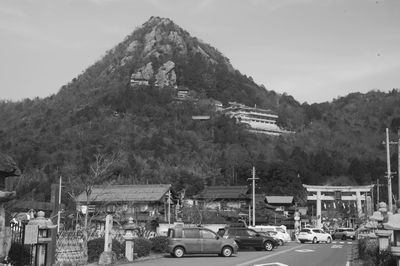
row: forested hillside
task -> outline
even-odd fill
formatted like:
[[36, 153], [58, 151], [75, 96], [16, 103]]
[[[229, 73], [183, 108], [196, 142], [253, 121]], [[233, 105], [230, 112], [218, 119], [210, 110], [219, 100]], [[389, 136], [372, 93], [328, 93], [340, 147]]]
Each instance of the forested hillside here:
[[[49, 200], [49, 184], [58, 182], [59, 175], [63, 177], [69, 189], [83, 190], [82, 180], [90, 180], [94, 183], [133, 184], [171, 183], [177, 192], [185, 190], [187, 196], [195, 195], [206, 185], [217, 184], [236, 185], [248, 183], [252, 165], [256, 166], [259, 189], [272, 195], [294, 194], [300, 199], [303, 195], [300, 184], [369, 184], [384, 176], [386, 164], [383, 142], [386, 127], [396, 128], [400, 114], [400, 93], [395, 90], [389, 93], [374, 91], [364, 94], [357, 93], [321, 104], [301, 104], [287, 94], [281, 95], [256, 84], [249, 78], [233, 68], [227, 58], [215, 48], [195, 38], [168, 19], [152, 17], [85, 71], [60, 89], [57, 94], [46, 98], [0, 103], [0, 151], [13, 157], [23, 174], [16, 184], [19, 198]], [[223, 102], [234, 101], [275, 111], [279, 116], [279, 125], [297, 133], [276, 137], [249, 133], [234, 121], [215, 111], [214, 100]], [[130, 76], [150, 62], [155, 70], [168, 60], [175, 63], [176, 85], [188, 87], [195, 100], [191, 101], [176, 101], [176, 89], [172, 87], [157, 87], [153, 79], [148, 86], [130, 86]], [[94, 179], [91, 168], [99, 156], [114, 156], [115, 163], [103, 179]], [[193, 115], [210, 115], [212, 119], [205, 121], [191, 120]], [[397, 154], [393, 153], [393, 169], [397, 167]]]

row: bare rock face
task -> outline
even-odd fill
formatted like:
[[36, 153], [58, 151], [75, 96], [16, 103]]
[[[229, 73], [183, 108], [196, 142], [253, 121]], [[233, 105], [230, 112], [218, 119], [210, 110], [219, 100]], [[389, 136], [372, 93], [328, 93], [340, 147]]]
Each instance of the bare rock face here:
[[155, 85], [161, 88], [165, 87], [166, 86], [176, 87], [177, 86], [176, 81], [176, 74], [174, 70], [175, 66], [175, 63], [171, 61], [168, 61], [162, 65], [159, 69], [157, 74], [156, 75], [156, 83]]
[[136, 40], [133, 41], [128, 45], [127, 49], [126, 49], [128, 53], [134, 53], [138, 47], [139, 46], [139, 42]]
[[179, 33], [175, 31], [171, 31], [168, 37], [169, 40], [175, 44], [178, 49], [178, 51], [182, 54], [187, 54], [187, 47], [185, 42], [183, 38]]
[[152, 51], [156, 44], [162, 40], [162, 33], [160, 29], [158, 28], [153, 28], [153, 30], [149, 33], [145, 35], [145, 44], [143, 52], [145, 54], [149, 53]]
[[132, 74], [131, 79], [140, 80], [146, 80], [148, 81], [153, 77], [154, 73], [152, 65], [152, 63], [150, 62], [146, 64], [146, 65], [141, 68], [136, 72]]
[[131, 75], [131, 84], [133, 85], [138, 84], [142, 85], [146, 83], [140, 82], [138, 81], [147, 81], [147, 83], [154, 77], [155, 79], [155, 85], [161, 88], [169, 86], [172, 87], [177, 87], [176, 80], [176, 74], [174, 70], [175, 66], [175, 63], [171, 61], [168, 61], [162, 65], [154, 76], [154, 71], [151, 62], [147, 63], [146, 66], [141, 68], [136, 72]]

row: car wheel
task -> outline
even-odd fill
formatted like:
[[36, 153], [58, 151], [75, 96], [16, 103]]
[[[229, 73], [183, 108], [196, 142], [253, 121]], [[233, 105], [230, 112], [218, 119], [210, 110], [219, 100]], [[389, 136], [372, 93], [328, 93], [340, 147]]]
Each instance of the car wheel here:
[[333, 235], [332, 234], [332, 239], [335, 240], [335, 236]]
[[231, 256], [233, 252], [232, 253], [232, 248], [231, 248], [227, 246], [225, 246], [224, 248], [223, 246], [222, 253], [221, 251], [222, 256], [226, 257], [230, 257]]
[[173, 253], [175, 257], [179, 258], [183, 257], [184, 253], [185, 253], [184, 249], [181, 247], [177, 247], [175, 248]]
[[272, 250], [274, 246], [270, 241], [265, 241], [264, 244], [264, 249], [267, 251], [272, 251]]
[[332, 239], [329, 237], [328, 236], [326, 243], [329, 244], [332, 242]]
[[317, 238], [315, 236], [312, 241], [313, 244], [316, 244], [317, 242]]
[[283, 240], [279, 240], [279, 244], [281, 247], [284, 243]]

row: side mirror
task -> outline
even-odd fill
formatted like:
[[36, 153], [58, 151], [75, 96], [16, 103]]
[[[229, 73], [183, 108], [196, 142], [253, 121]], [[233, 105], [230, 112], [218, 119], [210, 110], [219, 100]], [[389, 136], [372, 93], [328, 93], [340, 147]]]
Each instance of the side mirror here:
[[220, 236], [217, 235], [216, 238], [218, 241], [220, 238]]

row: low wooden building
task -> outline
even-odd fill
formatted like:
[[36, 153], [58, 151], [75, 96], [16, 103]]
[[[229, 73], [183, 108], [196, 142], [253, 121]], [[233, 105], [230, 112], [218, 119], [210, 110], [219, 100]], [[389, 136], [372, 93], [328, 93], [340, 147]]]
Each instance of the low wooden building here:
[[143, 222], [157, 219], [161, 221], [167, 221], [169, 217], [173, 220], [174, 206], [174, 194], [170, 184], [155, 184], [151, 185], [125, 185], [97, 186], [93, 187], [89, 196], [87, 197], [86, 192], [81, 193], [76, 200], [78, 210], [84, 212], [88, 211], [90, 215], [99, 215], [100, 217], [107, 213], [112, 213], [121, 220], [127, 221], [131, 216], [136, 222]]

